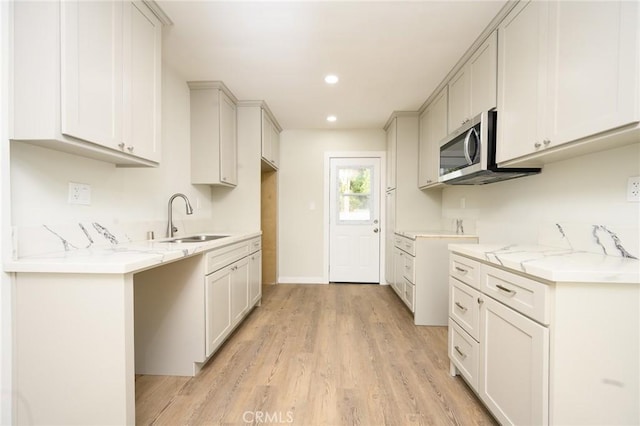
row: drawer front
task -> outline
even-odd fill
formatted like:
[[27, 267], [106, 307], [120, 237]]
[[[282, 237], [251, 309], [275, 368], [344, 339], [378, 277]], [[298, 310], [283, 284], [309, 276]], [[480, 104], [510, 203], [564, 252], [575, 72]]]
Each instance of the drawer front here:
[[398, 248], [414, 256], [415, 256], [415, 241], [411, 239], [395, 233], [394, 238], [394, 245]]
[[448, 337], [448, 351], [450, 359], [473, 389], [478, 390], [478, 385], [479, 348], [479, 343], [476, 341], [452, 320], [449, 318]]
[[404, 258], [403, 265], [403, 277], [415, 285], [415, 270], [414, 266], [415, 262], [415, 257], [406, 255], [402, 257]]
[[244, 241], [238, 243], [212, 250], [206, 253], [206, 274], [212, 273], [246, 256], [250, 253], [250, 241]]
[[480, 297], [481, 293], [467, 285], [460, 282], [453, 278], [449, 278], [449, 316], [463, 329], [477, 341], [479, 341], [479, 320], [480, 314], [478, 301]]
[[261, 237], [257, 237], [249, 241], [250, 249], [250, 253], [254, 253], [260, 250], [261, 250], [262, 246], [261, 245]]
[[450, 275], [478, 290], [480, 289], [479, 281], [481, 264], [474, 260], [452, 253], [450, 253], [449, 270]]
[[409, 282], [405, 279], [404, 282], [404, 294], [403, 298], [405, 302], [411, 311], [411, 312], [415, 312], [414, 304], [415, 292], [415, 287], [413, 284]]
[[544, 284], [488, 265], [483, 265], [481, 273], [481, 291], [487, 295], [532, 319], [546, 325], [550, 324], [551, 296], [551, 290], [550, 286]]

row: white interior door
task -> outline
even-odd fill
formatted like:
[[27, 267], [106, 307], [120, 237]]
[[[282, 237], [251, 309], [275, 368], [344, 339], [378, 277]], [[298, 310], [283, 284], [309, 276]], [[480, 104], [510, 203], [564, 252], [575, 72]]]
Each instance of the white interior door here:
[[329, 236], [329, 282], [379, 283], [380, 261], [380, 158], [331, 158], [330, 163]]

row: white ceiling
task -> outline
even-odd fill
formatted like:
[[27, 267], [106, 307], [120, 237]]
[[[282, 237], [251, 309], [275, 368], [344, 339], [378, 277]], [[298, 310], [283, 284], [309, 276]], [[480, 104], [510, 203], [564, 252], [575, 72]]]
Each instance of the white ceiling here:
[[[163, 48], [163, 61], [175, 69], [187, 80], [222, 80], [240, 100], [265, 100], [284, 129], [350, 128], [382, 128], [393, 111], [416, 111], [503, 6], [506, 1], [385, 1], [381, 2], [345, 1], [246, 2], [242, 1], [161, 1], [156, 1], [175, 24], [164, 29]], [[328, 86], [323, 79], [327, 73], [335, 73], [341, 79], [336, 86]], [[331, 113], [339, 119], [334, 123], [327, 123], [326, 118]]]

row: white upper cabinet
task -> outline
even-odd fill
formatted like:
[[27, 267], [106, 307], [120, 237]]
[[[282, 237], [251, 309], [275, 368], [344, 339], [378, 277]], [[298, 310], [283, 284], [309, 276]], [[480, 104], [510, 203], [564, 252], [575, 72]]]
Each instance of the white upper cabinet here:
[[237, 101], [233, 95], [222, 82], [215, 81], [209, 82], [188, 82], [190, 90], [191, 149], [191, 183], [196, 184], [205, 184], [227, 186], [237, 186]]
[[476, 51], [460, 70], [451, 79], [448, 84], [448, 133], [451, 133], [475, 116], [482, 112], [496, 107], [497, 61], [497, 35], [495, 30], [488, 38]]
[[575, 150], [553, 150], [567, 143], [592, 137], [593, 143], [579, 145], [582, 153], [606, 148], [608, 143], [630, 143], [638, 139], [631, 134], [616, 139], [603, 137], [602, 133], [640, 121], [640, 85], [639, 6], [637, 2], [618, 1], [604, 2], [558, 2], [522, 2], [515, 7], [499, 26], [498, 123], [497, 161], [501, 163], [517, 160], [534, 158], [549, 154], [548, 150], [558, 158], [579, 152]]
[[263, 107], [262, 112], [262, 139], [261, 143], [262, 149], [262, 159], [269, 165], [271, 169], [277, 170], [279, 165], [280, 130], [272, 118], [267, 110]]
[[140, 2], [124, 3], [124, 73], [125, 77], [124, 84], [125, 94], [124, 103], [125, 107], [123, 131], [123, 141], [127, 152], [159, 162], [161, 151], [161, 100], [158, 96], [161, 92], [161, 24], [149, 9]]
[[69, 0], [62, 2], [14, 2], [13, 7], [13, 129], [11, 139], [22, 140], [52, 148], [122, 165], [157, 165], [160, 158], [160, 124], [161, 22], [142, 3], [120, 2], [90, 2]]
[[396, 173], [397, 161], [397, 118], [393, 118], [387, 129], [386, 136], [387, 141], [386, 146], [387, 155], [386, 158], [386, 190], [391, 190], [396, 188], [396, 179], [397, 171]]
[[439, 168], [440, 142], [448, 134], [447, 130], [448, 126], [447, 102], [448, 98], [447, 85], [442, 90], [427, 107], [420, 116], [419, 128], [419, 163], [418, 186], [422, 189], [441, 185], [439, 182]]

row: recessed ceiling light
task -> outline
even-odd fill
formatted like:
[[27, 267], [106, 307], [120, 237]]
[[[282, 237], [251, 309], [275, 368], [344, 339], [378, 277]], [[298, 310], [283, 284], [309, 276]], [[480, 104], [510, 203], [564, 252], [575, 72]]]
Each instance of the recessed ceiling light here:
[[327, 115], [327, 121], [331, 122], [335, 122], [337, 119], [337, 117], [333, 115], [329, 115], [328, 117]]
[[336, 84], [339, 80], [338, 76], [332, 74], [325, 76], [325, 82], [328, 84]]

